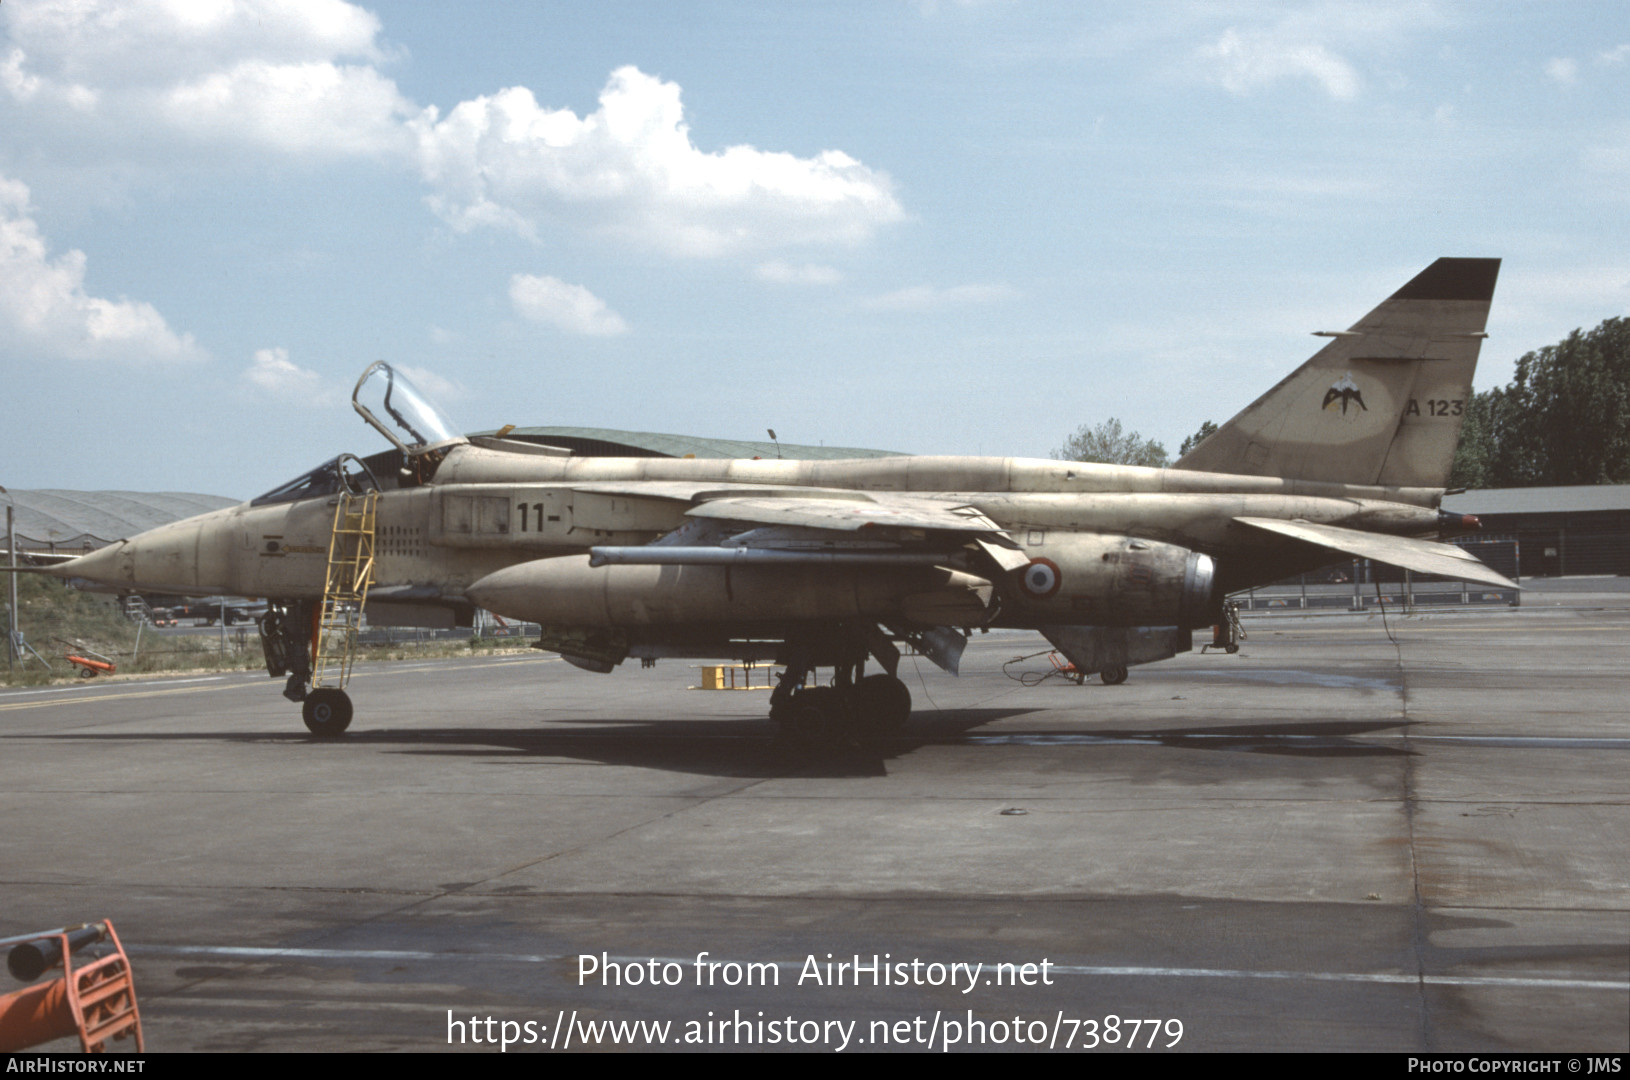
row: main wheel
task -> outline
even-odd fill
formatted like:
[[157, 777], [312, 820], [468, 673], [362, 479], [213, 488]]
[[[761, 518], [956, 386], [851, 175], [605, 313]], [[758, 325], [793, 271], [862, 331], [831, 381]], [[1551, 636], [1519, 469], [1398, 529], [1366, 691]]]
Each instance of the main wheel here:
[[799, 691], [787, 702], [776, 710], [779, 738], [790, 746], [815, 747], [832, 745], [840, 739], [844, 730], [848, 711], [842, 698], [835, 689], [828, 687], [817, 687]]
[[352, 718], [352, 704], [347, 694], [342, 690], [330, 687], [312, 689], [304, 700], [302, 712], [305, 725], [315, 735], [327, 737], [340, 735], [346, 730]]
[[854, 702], [862, 725], [887, 735], [894, 735], [902, 730], [911, 713], [911, 695], [903, 681], [892, 675], [878, 674], [862, 678], [854, 688]]
[[1118, 685], [1124, 683], [1128, 677], [1128, 669], [1124, 666], [1112, 666], [1101, 671], [1100, 677], [1104, 685]]

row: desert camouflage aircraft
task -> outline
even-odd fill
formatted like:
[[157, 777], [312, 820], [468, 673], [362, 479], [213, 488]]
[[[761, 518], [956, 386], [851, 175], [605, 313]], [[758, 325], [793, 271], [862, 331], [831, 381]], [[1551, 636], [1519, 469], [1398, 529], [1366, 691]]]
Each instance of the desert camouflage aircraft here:
[[[1438, 510], [1468, 399], [1499, 264], [1497, 259], [1439, 259], [1320, 351], [1169, 469], [1008, 458], [906, 456], [837, 461], [587, 457], [510, 438], [458, 436], [399, 372], [379, 362], [358, 380], [353, 405], [394, 447], [365, 459], [345, 455], [247, 503], [152, 530], [48, 571], [122, 589], [267, 597], [271, 606], [261, 625], [270, 673], [284, 676], [313, 733], [338, 735], [352, 718], [342, 669], [324, 678], [323, 660], [351, 635], [362, 603], [374, 625], [467, 626], [476, 608], [543, 625], [538, 645], [589, 671], [608, 672], [628, 658], [712, 658], [785, 664], [769, 709], [785, 733], [798, 740], [853, 739], [899, 727], [910, 713], [910, 692], [895, 674], [902, 641], [952, 672], [973, 628], [1039, 629], [1079, 671], [1124, 679], [1126, 668], [1189, 650], [1192, 629], [1217, 622], [1225, 595], [1352, 556], [1509, 588], [1512, 584], [1442, 537], [1476, 528], [1476, 520]], [[831, 685], [814, 685], [814, 668], [832, 668]]]

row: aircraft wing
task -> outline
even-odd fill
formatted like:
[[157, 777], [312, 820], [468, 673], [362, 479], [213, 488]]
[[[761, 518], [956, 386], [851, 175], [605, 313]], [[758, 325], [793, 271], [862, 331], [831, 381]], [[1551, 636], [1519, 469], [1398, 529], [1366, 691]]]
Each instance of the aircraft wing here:
[[787, 485], [697, 483], [674, 481], [640, 481], [636, 482], [586, 482], [572, 485], [572, 491], [632, 498], [663, 499], [696, 504], [687, 512], [689, 516], [767, 525], [793, 525], [853, 532], [871, 525], [971, 533], [1002, 532], [1001, 527], [973, 507], [947, 499], [893, 492], [872, 492]]
[[572, 491], [620, 497], [673, 500], [692, 504], [686, 516], [716, 521], [852, 532], [872, 526], [962, 533], [978, 543], [1005, 571], [1028, 564], [1028, 560], [1002, 527], [971, 505], [946, 499], [895, 492], [877, 492], [784, 485], [697, 483], [678, 481], [643, 481], [635, 482], [587, 482], [573, 485]]
[[1335, 526], [1297, 521], [1236, 516], [1233, 521], [1258, 529], [1289, 537], [1349, 555], [1366, 558], [1418, 572], [1441, 575], [1502, 588], [1521, 588], [1460, 547], [1450, 544], [1404, 537], [1364, 532]]
[[[601, 546], [591, 547], [591, 566], [613, 563], [666, 564], [828, 563], [917, 564], [931, 565], [944, 562], [954, 550], [973, 542], [1005, 572], [1028, 564], [1029, 558], [1005, 530], [975, 507], [958, 501], [891, 492], [798, 493], [794, 488], [726, 493], [714, 488], [685, 511], [690, 523], [651, 544], [633, 547]], [[884, 535], [863, 532], [872, 527], [888, 531]]]
[[634, 498], [659, 499], [687, 502], [702, 502], [714, 499], [744, 497], [814, 499], [857, 501], [872, 501], [871, 495], [863, 491], [788, 485], [742, 483], [640, 480], [636, 481], [591, 481], [571, 484], [571, 491]]
[[765, 497], [756, 495], [716, 498], [702, 502], [688, 511], [688, 516], [771, 525], [783, 525], [850, 532], [873, 526], [983, 534], [1002, 532], [1002, 528], [974, 507], [945, 500], [914, 498], [878, 493], [862, 499], [804, 498], [785, 496]]

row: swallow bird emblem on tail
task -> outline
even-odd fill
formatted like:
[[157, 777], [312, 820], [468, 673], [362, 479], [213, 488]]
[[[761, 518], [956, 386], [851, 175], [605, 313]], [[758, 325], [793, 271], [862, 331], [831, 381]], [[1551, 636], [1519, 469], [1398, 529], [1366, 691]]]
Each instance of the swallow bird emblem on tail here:
[[1359, 388], [1353, 379], [1351, 373], [1347, 372], [1336, 382], [1332, 385], [1325, 395], [1322, 406], [1323, 410], [1330, 410], [1339, 400], [1343, 416], [1347, 415], [1350, 403], [1355, 403], [1360, 410], [1368, 411]]

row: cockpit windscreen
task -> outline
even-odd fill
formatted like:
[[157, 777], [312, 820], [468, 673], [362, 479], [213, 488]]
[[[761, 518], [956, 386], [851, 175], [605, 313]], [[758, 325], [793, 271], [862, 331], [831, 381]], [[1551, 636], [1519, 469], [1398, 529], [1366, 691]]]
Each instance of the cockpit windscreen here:
[[351, 455], [342, 455], [252, 500], [250, 505], [257, 506], [277, 504], [337, 494], [343, 490], [354, 494], [369, 490], [379, 490], [379, 485], [366, 465]]

